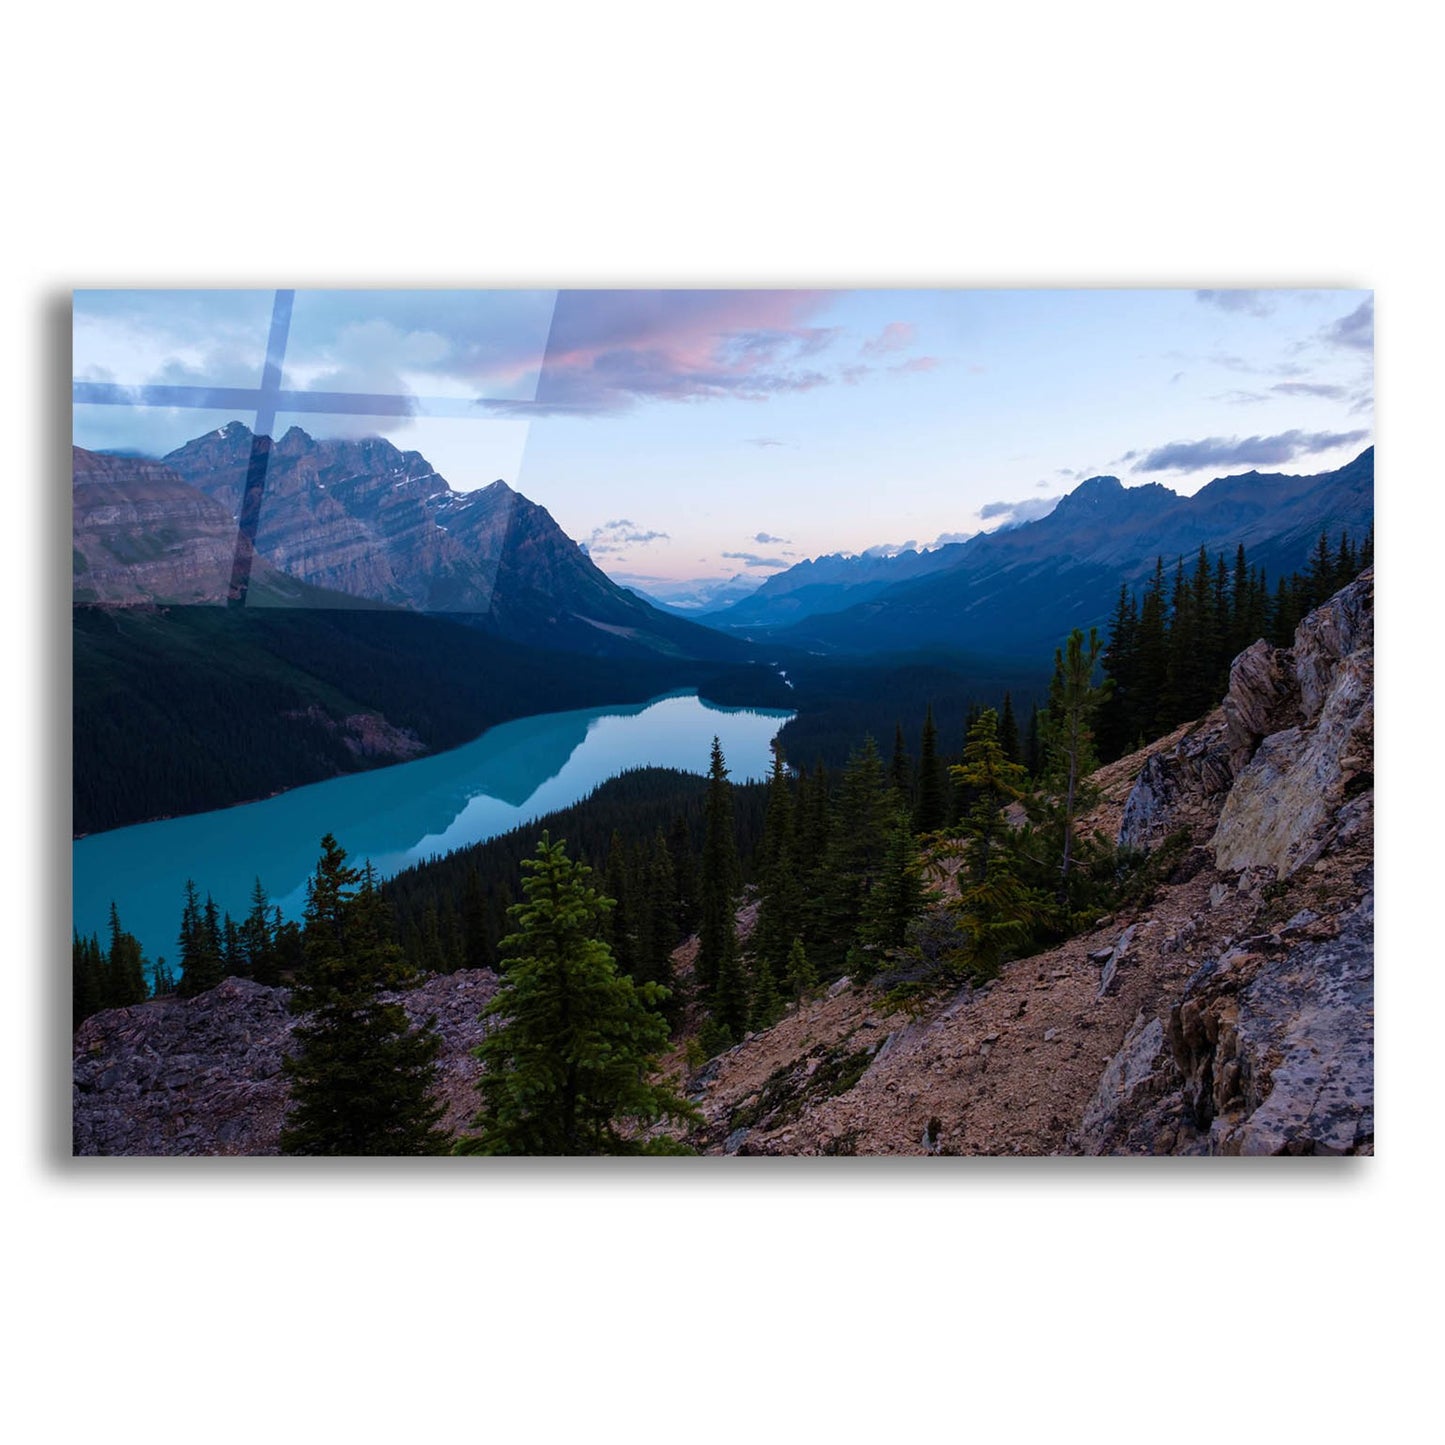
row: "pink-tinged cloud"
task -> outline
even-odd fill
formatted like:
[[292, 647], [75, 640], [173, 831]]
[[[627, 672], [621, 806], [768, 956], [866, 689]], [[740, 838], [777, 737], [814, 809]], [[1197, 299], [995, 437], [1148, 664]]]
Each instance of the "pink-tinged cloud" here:
[[913, 344], [916, 334], [916, 328], [912, 323], [902, 322], [889, 322], [878, 335], [864, 342], [860, 350], [860, 355], [874, 357], [892, 354], [905, 350]]
[[925, 373], [935, 370], [942, 364], [939, 358], [931, 356], [916, 357], [895, 365], [889, 368], [892, 372], [903, 374]]
[[834, 379], [816, 365], [800, 364], [825, 352], [838, 335], [838, 329], [807, 324], [836, 298], [836, 293], [789, 291], [563, 291], [558, 298], [534, 402], [491, 400], [480, 403], [492, 410], [526, 415], [565, 414], [584, 416], [625, 410], [641, 400], [764, 399], [776, 394], [810, 390]]

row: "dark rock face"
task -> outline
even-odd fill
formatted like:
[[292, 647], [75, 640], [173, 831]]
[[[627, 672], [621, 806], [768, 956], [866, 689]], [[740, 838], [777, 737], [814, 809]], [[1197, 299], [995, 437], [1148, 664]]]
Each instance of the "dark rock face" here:
[[[1340, 901], [1326, 879], [1346, 860], [1368, 852], [1373, 806], [1373, 571], [1368, 571], [1301, 622], [1290, 650], [1257, 643], [1236, 658], [1222, 710], [1171, 751], [1150, 757], [1125, 807], [1120, 841], [1148, 847], [1171, 828], [1213, 806], [1219, 813], [1211, 844], [1216, 869], [1236, 880], [1213, 885], [1210, 899], [1216, 905], [1236, 889], [1261, 902], [1259, 920], [1269, 929], [1225, 945], [1195, 972], [1166, 1016], [1137, 1020], [1099, 1085], [1076, 1141], [1086, 1153], [1151, 1153], [1167, 1138], [1171, 1152], [1223, 1154], [1352, 1154], [1373, 1151], [1373, 895], [1367, 869]], [[1310, 885], [1336, 906], [1333, 916], [1298, 907], [1285, 923], [1271, 926], [1270, 899]]]
[[[1277, 655], [1265, 703], [1253, 703], [1235, 688], [1241, 676], [1237, 664], [1231, 678], [1231, 698], [1238, 698], [1237, 715], [1250, 714], [1283, 725], [1265, 737], [1238, 773], [1223, 807], [1214, 839], [1216, 865], [1224, 871], [1271, 867], [1281, 879], [1316, 861], [1342, 831], [1357, 829], [1363, 821], [1347, 802], [1361, 791], [1373, 791], [1373, 569], [1308, 616], [1298, 627], [1292, 649]], [[1242, 741], [1233, 756], [1243, 755]]]
[[1218, 807], [1213, 843], [1216, 864], [1221, 870], [1271, 869], [1281, 878], [1315, 861], [1332, 840], [1364, 824], [1348, 800], [1373, 786], [1373, 572], [1372, 568], [1303, 620], [1289, 650], [1257, 642], [1234, 659], [1228, 692], [1219, 709], [1169, 751], [1150, 755], [1125, 805], [1118, 841], [1123, 846], [1149, 849], [1188, 818]]
[[73, 448], [73, 595], [76, 602], [124, 605], [151, 603], [224, 603], [228, 594], [237, 539], [236, 522], [225, 506], [187, 484], [169, 468], [151, 461], [100, 454]]
[[[239, 978], [228, 978], [214, 989], [190, 1001], [171, 998], [93, 1015], [77, 1032], [74, 1043], [73, 1152], [77, 1155], [275, 1155], [289, 1099], [289, 1086], [281, 1067], [295, 1021], [289, 1012], [289, 990], [271, 988]], [[478, 1015], [496, 991], [497, 977], [486, 969], [433, 977], [399, 997], [413, 1025], [434, 1016], [442, 1041], [438, 1089], [448, 1108], [443, 1125], [454, 1131], [463, 1129], [476, 1110], [477, 1063], [470, 1052], [485, 1034]]]
[[1234, 781], [1223, 718], [1217, 713], [1179, 741], [1173, 750], [1150, 755], [1125, 804], [1118, 839], [1120, 846], [1148, 850], [1199, 812], [1215, 807]]
[[1282, 946], [1271, 938], [1230, 951], [1200, 969], [1169, 1016], [1168, 1044], [1180, 1076], [1186, 1113], [1196, 1130], [1206, 1131], [1211, 1154], [1355, 1154], [1373, 1147], [1373, 893], [1344, 920], [1337, 937]]

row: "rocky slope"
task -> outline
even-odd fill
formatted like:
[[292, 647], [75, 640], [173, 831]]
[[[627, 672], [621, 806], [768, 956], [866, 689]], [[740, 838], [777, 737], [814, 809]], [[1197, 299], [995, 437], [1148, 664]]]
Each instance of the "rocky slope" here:
[[765, 1154], [1341, 1154], [1373, 1152], [1373, 574], [1369, 571], [1301, 624], [1292, 649], [1252, 648], [1236, 660], [1225, 704], [1204, 720], [1103, 771], [1104, 800], [1092, 823], [1172, 860], [1154, 899], [1136, 915], [1114, 917], [1053, 951], [1016, 962], [982, 989], [966, 988], [918, 1017], [884, 1011], [876, 992], [841, 983], [706, 1066], [692, 1087], [707, 1122], [694, 1141], [709, 1152]]
[[[73, 1150], [76, 1155], [271, 1155], [279, 1153], [279, 1138], [288, 1100], [288, 1085], [280, 1069], [295, 1021], [288, 1012], [289, 992], [232, 977], [194, 1000], [164, 999], [94, 1015], [77, 1030], [74, 1047]], [[432, 978], [400, 997], [412, 1022], [435, 1016], [443, 1044], [439, 1060], [440, 1093], [446, 1104], [445, 1128], [463, 1130], [476, 1110], [476, 1062], [469, 1053], [483, 1035], [478, 1015], [498, 985], [494, 973], [479, 970]]]
[[[95, 453], [78, 447], [73, 449], [73, 595], [75, 602], [121, 605], [152, 603], [218, 604], [227, 599], [237, 539], [236, 521], [223, 505], [187, 484], [170, 469], [154, 461]], [[275, 584], [273, 569], [261, 562], [256, 569], [257, 585]]]
[[[1103, 798], [1088, 825], [1153, 852], [1160, 883], [1144, 906], [1109, 918], [1057, 949], [1007, 965], [999, 978], [909, 1013], [887, 1011], [877, 990], [840, 981], [701, 1068], [686, 1084], [705, 1117], [689, 1141], [704, 1152], [727, 1154], [1354, 1154], [1373, 1153], [1373, 572], [1368, 572], [1301, 623], [1291, 649], [1252, 646], [1234, 662], [1227, 698], [1211, 715], [1098, 773]], [[198, 1001], [151, 1003], [89, 1019], [75, 1041], [75, 1146], [78, 1153], [273, 1153], [286, 1096], [278, 1065], [290, 1028], [284, 993], [232, 979]], [[454, 1128], [472, 1111], [477, 1015], [496, 985], [490, 973], [434, 978], [405, 1000], [414, 1018], [436, 1012], [445, 1042], [443, 1087]], [[685, 972], [693, 950], [685, 945], [675, 960]]]

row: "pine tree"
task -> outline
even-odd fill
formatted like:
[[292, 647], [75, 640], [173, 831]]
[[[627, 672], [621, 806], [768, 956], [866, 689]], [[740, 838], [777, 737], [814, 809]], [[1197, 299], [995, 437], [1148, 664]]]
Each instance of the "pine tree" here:
[[611, 835], [606, 864], [604, 891], [614, 904], [605, 917], [604, 939], [611, 949], [615, 963], [620, 971], [631, 977], [637, 978], [637, 924], [632, 903], [633, 891], [629, 877], [625, 848], [619, 831], [614, 829]]
[[1017, 764], [1022, 762], [1022, 749], [1019, 731], [1009, 691], [1005, 691], [1002, 710], [999, 717], [998, 730], [998, 740], [1008, 761]]
[[911, 808], [913, 791], [912, 764], [907, 752], [902, 724], [900, 720], [896, 725], [893, 752], [890, 764], [890, 779], [903, 807]]
[[457, 1152], [472, 1154], [574, 1155], [676, 1152], [667, 1140], [643, 1141], [634, 1131], [663, 1119], [696, 1120], [696, 1111], [667, 1085], [653, 1082], [658, 1058], [667, 1045], [667, 1026], [656, 1010], [665, 991], [654, 983], [637, 984], [619, 972], [601, 933], [609, 901], [593, 887], [591, 869], [568, 858], [564, 846], [544, 834], [535, 857], [525, 861], [524, 901], [511, 910], [515, 931], [503, 941], [502, 986], [482, 1017], [493, 1025], [476, 1052], [484, 1067], [478, 1085], [482, 1101], [470, 1134], [457, 1143]]
[[938, 736], [931, 703], [927, 710], [921, 736], [916, 808], [914, 814], [914, 829], [921, 834], [934, 832], [944, 826], [947, 810], [946, 781], [942, 762], [938, 755]]
[[308, 883], [303, 939], [304, 968], [291, 997], [291, 1011], [303, 1017], [292, 1032], [297, 1051], [283, 1060], [283, 1070], [291, 1081], [291, 1109], [281, 1135], [281, 1151], [289, 1154], [359, 1156], [435, 1154], [445, 1152], [449, 1141], [437, 1125], [444, 1110], [432, 1095], [439, 1041], [431, 1022], [412, 1030], [401, 1003], [381, 1000], [381, 991], [409, 985], [416, 976], [392, 936], [391, 920], [369, 865], [363, 872], [347, 865], [344, 851], [330, 833], [323, 838], [316, 872]]
[[463, 966], [468, 969], [479, 969], [489, 967], [495, 957], [489, 931], [489, 918], [486, 895], [477, 866], [473, 863], [468, 868], [464, 882], [461, 921]]
[[1031, 705], [1030, 718], [1025, 740], [1023, 762], [1030, 776], [1035, 778], [1041, 771], [1044, 760], [1040, 720], [1040, 711], [1036, 702]]
[[104, 966], [103, 979], [104, 1006], [108, 1008], [126, 1007], [144, 1000], [150, 995], [146, 979], [146, 965], [138, 938], [122, 929], [116, 905], [112, 900], [109, 915], [110, 943]]
[[987, 879], [991, 862], [1007, 829], [1003, 811], [1008, 805], [1023, 798], [1027, 791], [1025, 770], [1008, 759], [999, 741], [996, 715], [991, 709], [984, 712], [969, 733], [962, 763], [951, 769], [958, 783], [969, 791], [970, 805], [962, 820], [962, 829], [967, 839], [966, 864], [970, 878], [979, 884]]
[[763, 837], [758, 854], [758, 916], [750, 942], [755, 978], [767, 972], [773, 988], [784, 982], [790, 942], [798, 926], [802, 900], [795, 849], [795, 806], [781, 751], [775, 748]]
[[177, 991], [180, 997], [189, 998], [213, 988], [222, 981], [224, 975], [215, 905], [209, 897], [204, 915], [199, 904], [197, 889], [193, 880], [187, 879], [185, 885], [185, 900], [178, 943], [181, 973]]
[[250, 908], [240, 927], [240, 942], [245, 961], [245, 970], [254, 981], [271, 986], [279, 984], [279, 960], [275, 947], [273, 930], [270, 919], [270, 902], [258, 876], [254, 881]]
[[75, 931], [73, 935], [72, 1020], [73, 1028], [77, 1028], [86, 1018], [106, 1007], [105, 992], [104, 961], [98, 938], [94, 935], [83, 939]]
[[1122, 585], [1110, 625], [1108, 641], [1102, 656], [1104, 670], [1114, 685], [1107, 704], [1101, 707], [1098, 722], [1099, 748], [1102, 757], [1111, 761], [1127, 752], [1139, 729], [1137, 685], [1139, 615], [1134, 597], [1127, 585]]
[[668, 846], [673, 869], [675, 892], [675, 926], [680, 937], [685, 937], [697, 929], [699, 920], [700, 898], [698, 867], [686, 820], [681, 814], [673, 820], [668, 836]]
[[1056, 673], [1050, 701], [1050, 720], [1046, 742], [1049, 758], [1047, 781], [1054, 795], [1051, 812], [1059, 832], [1058, 902], [1066, 906], [1070, 896], [1070, 876], [1074, 861], [1077, 818], [1093, 800], [1088, 778], [1095, 764], [1092, 728], [1093, 716], [1105, 692], [1092, 681], [1101, 648], [1096, 629], [1091, 629], [1086, 647], [1082, 631], [1076, 628], [1056, 656]]
[[732, 790], [719, 740], [713, 738], [705, 808], [705, 833], [699, 884], [699, 950], [696, 966], [699, 983], [707, 991], [715, 987], [723, 954], [736, 946], [734, 907], [741, 880], [735, 840]]
[[826, 973], [840, 967], [849, 948], [856, 942], [868, 899], [879, 878], [893, 823], [895, 805], [874, 740], [869, 735], [851, 757], [843, 775], [835, 806], [823, 872], [818, 888], [820, 934], [815, 950]]
[[923, 868], [908, 814], [897, 813], [887, 836], [876, 879], [863, 904], [859, 936], [863, 942], [882, 950], [895, 949], [903, 946], [909, 924], [922, 912], [930, 893], [923, 883]]
[[658, 1005], [671, 1021], [676, 1011], [673, 984], [672, 952], [680, 938], [675, 915], [675, 884], [671, 855], [665, 835], [659, 826], [655, 836], [646, 872], [646, 883], [642, 907], [644, 923], [636, 981], [655, 983], [668, 990], [668, 997]]
[[790, 948], [787, 963], [787, 978], [790, 991], [796, 995], [802, 995], [817, 984], [817, 973], [808, 957], [801, 937], [795, 937]]

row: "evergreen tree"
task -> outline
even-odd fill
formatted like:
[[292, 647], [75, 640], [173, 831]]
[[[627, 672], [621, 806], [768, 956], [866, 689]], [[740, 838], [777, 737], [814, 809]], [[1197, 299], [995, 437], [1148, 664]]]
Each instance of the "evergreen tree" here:
[[503, 943], [502, 986], [482, 1017], [493, 1025], [476, 1052], [484, 1067], [478, 1085], [482, 1101], [470, 1135], [458, 1142], [458, 1153], [560, 1155], [675, 1152], [665, 1140], [642, 1142], [633, 1131], [663, 1119], [696, 1120], [696, 1111], [667, 1085], [653, 1082], [658, 1058], [667, 1045], [667, 1025], [655, 1009], [665, 991], [655, 983], [636, 984], [620, 972], [600, 935], [609, 901], [591, 886], [592, 870], [568, 858], [564, 846], [544, 834], [535, 857], [526, 861], [525, 901], [512, 909], [515, 931]]
[[679, 937], [685, 937], [697, 930], [700, 913], [700, 891], [697, 860], [694, 853], [686, 819], [679, 814], [674, 820], [668, 835], [668, 847], [673, 869], [675, 893], [675, 925]]
[[655, 983], [668, 990], [668, 997], [659, 1005], [670, 1020], [674, 1015], [672, 952], [680, 938], [675, 916], [675, 884], [671, 855], [664, 833], [659, 826], [655, 836], [647, 869], [642, 911], [643, 924], [636, 981]]
[[604, 941], [608, 943], [617, 967], [630, 977], [637, 978], [637, 931], [632, 902], [633, 891], [628, 874], [626, 852], [619, 830], [613, 829], [607, 857], [604, 887], [606, 895], [613, 900], [613, 907], [606, 913], [604, 921]]
[[176, 991], [176, 979], [164, 956], [157, 956], [152, 967], [152, 976], [151, 993], [153, 997], [160, 998], [174, 995]]
[[1031, 707], [1030, 718], [1025, 741], [1023, 762], [1030, 776], [1035, 778], [1041, 771], [1044, 759], [1040, 720], [1040, 711], [1036, 702]]
[[923, 882], [923, 869], [908, 815], [900, 812], [895, 817], [886, 839], [877, 877], [864, 902], [861, 919], [860, 937], [863, 942], [884, 950], [899, 948], [904, 944], [909, 924], [922, 912], [929, 893]]
[[1006, 758], [1010, 762], [1017, 764], [1022, 763], [1022, 748], [1019, 730], [1014, 711], [1010, 691], [1005, 691], [1002, 710], [998, 725], [998, 740]]
[[468, 867], [464, 883], [461, 919], [463, 966], [468, 969], [479, 969], [491, 966], [495, 956], [490, 930], [486, 893], [477, 867], [474, 863]]
[[790, 991], [796, 995], [802, 995], [817, 984], [817, 974], [808, 957], [801, 937], [795, 937], [790, 948], [787, 963], [787, 978]]
[[209, 896], [204, 914], [199, 904], [197, 889], [193, 879], [185, 882], [185, 900], [178, 943], [181, 973], [177, 991], [180, 997], [189, 998], [211, 989], [222, 981], [224, 974], [215, 904]]
[[106, 983], [103, 957], [98, 939], [94, 934], [84, 940], [74, 931], [73, 936], [72, 1008], [72, 1028], [77, 1028], [88, 1017], [106, 1007], [105, 997]]
[[150, 995], [146, 979], [146, 966], [138, 939], [121, 927], [116, 904], [112, 901], [109, 914], [110, 944], [105, 960], [103, 979], [104, 1006], [108, 1008], [126, 1007], [145, 1000]]
[[717, 1023], [731, 1039], [739, 1038], [746, 1029], [749, 1011], [746, 982], [741, 963], [735, 915], [737, 897], [742, 885], [735, 835], [732, 789], [718, 738], [713, 739], [705, 813], [705, 833], [700, 885], [699, 946], [696, 963], [697, 978]]
[[916, 807], [914, 814], [914, 829], [921, 834], [932, 833], [944, 826], [947, 808], [946, 780], [942, 762], [938, 755], [938, 736], [931, 703], [926, 712], [921, 738]]
[[412, 1030], [401, 1003], [383, 1001], [380, 994], [413, 983], [415, 975], [392, 936], [391, 922], [369, 866], [362, 873], [347, 865], [345, 852], [330, 833], [323, 838], [316, 872], [308, 883], [303, 939], [304, 968], [291, 997], [291, 1011], [303, 1017], [292, 1033], [297, 1052], [282, 1061], [291, 1083], [291, 1109], [281, 1136], [281, 1151], [289, 1154], [357, 1156], [434, 1154], [446, 1151], [448, 1141], [437, 1125], [444, 1110], [432, 1095], [440, 1041], [431, 1022]]
[[1138, 714], [1140, 706], [1136, 679], [1139, 657], [1139, 616], [1135, 598], [1127, 585], [1122, 585], [1111, 621], [1108, 641], [1102, 656], [1104, 670], [1115, 685], [1107, 702], [1100, 710], [1097, 729], [1101, 756], [1107, 760], [1113, 760], [1128, 751], [1140, 725]]
[[780, 750], [775, 748], [763, 838], [758, 857], [758, 917], [749, 943], [757, 980], [766, 972], [773, 990], [785, 980], [789, 945], [797, 928], [802, 906], [796, 850], [794, 801]]
[[242, 949], [240, 933], [233, 919], [226, 912], [221, 930], [222, 945], [221, 949], [223, 973], [227, 976], [237, 976], [246, 971], [244, 955]]
[[913, 791], [912, 764], [907, 752], [901, 720], [896, 724], [894, 745], [890, 768], [890, 779], [903, 807], [912, 809]]
[[962, 828], [968, 840], [965, 855], [969, 878], [981, 884], [987, 879], [991, 862], [1007, 829], [1003, 811], [1009, 804], [1024, 798], [1026, 791], [1026, 770], [1008, 759], [998, 738], [997, 715], [990, 709], [983, 713], [969, 733], [962, 763], [952, 769], [955, 779], [968, 791], [970, 805], [962, 820]]
[[843, 774], [833, 815], [824, 869], [818, 888], [820, 932], [815, 949], [825, 973], [840, 968], [847, 951], [857, 940], [867, 901], [880, 876], [895, 813], [894, 796], [886, 781], [876, 744], [870, 735], [850, 759]]
[[1092, 719], [1105, 691], [1094, 684], [1093, 675], [1101, 649], [1096, 630], [1091, 629], [1086, 647], [1082, 631], [1076, 628], [1056, 656], [1056, 674], [1050, 700], [1050, 720], [1046, 742], [1049, 758], [1047, 782], [1054, 795], [1051, 812], [1059, 832], [1058, 902], [1066, 907], [1070, 896], [1070, 876], [1074, 861], [1077, 817], [1094, 801], [1088, 777], [1094, 766]]
[[254, 981], [271, 986], [279, 985], [279, 959], [276, 952], [268, 897], [259, 877], [254, 880], [250, 908], [240, 927], [240, 944], [245, 963], [245, 970]]

